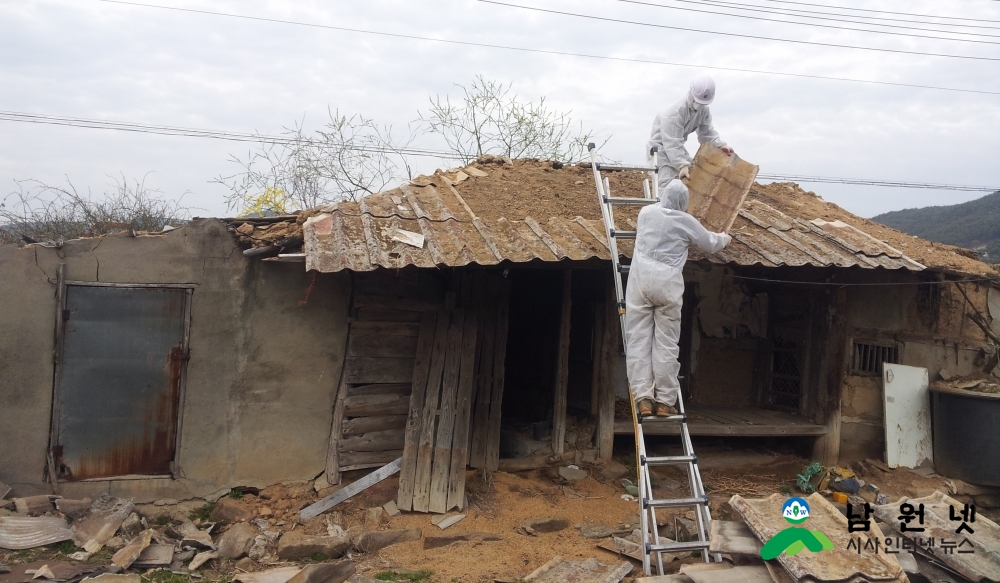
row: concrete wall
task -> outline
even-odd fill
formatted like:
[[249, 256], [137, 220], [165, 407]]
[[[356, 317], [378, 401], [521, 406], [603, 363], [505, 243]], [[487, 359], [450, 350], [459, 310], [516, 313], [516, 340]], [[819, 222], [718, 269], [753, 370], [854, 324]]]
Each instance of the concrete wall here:
[[57, 265], [65, 262], [69, 281], [131, 283], [183, 283], [196, 285], [192, 298], [190, 353], [182, 412], [180, 447], [177, 453], [178, 478], [61, 483], [61, 493], [68, 496], [109, 493], [136, 497], [138, 502], [164, 498], [190, 498], [237, 485], [262, 486], [277, 482], [312, 479], [325, 469], [335, 390], [341, 370], [346, 341], [350, 281], [348, 273], [312, 276], [298, 263], [266, 263], [245, 260], [221, 221], [203, 218], [168, 234], [132, 238], [124, 235], [69, 241], [61, 248], [0, 246], [0, 444], [0, 479], [22, 495], [49, 491], [44, 476], [53, 390], [52, 356]]
[[[840, 460], [845, 463], [867, 458], [883, 459], [885, 449], [883, 391], [881, 378], [877, 376], [853, 374], [850, 369], [851, 342], [868, 340], [895, 342], [900, 348], [900, 364], [927, 368], [931, 383], [939, 379], [942, 369], [953, 375], [963, 375], [975, 371], [974, 359], [987, 337], [965, 315], [973, 310], [954, 284], [929, 286], [910, 285], [890, 286], [861, 286], [848, 288], [848, 331], [846, 360], [843, 364], [843, 378], [842, 382]], [[963, 284], [970, 299], [982, 313], [986, 314], [987, 287]], [[919, 280], [911, 276], [903, 276], [904, 281], [912, 283]]]

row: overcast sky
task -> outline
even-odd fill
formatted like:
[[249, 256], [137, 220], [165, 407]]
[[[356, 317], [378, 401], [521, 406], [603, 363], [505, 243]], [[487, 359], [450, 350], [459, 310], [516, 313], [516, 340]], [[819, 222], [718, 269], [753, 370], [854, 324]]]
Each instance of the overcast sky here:
[[[671, 26], [826, 43], [991, 58], [974, 60], [806, 45], [639, 26], [529, 11], [470, 0], [266, 1], [159, 0], [164, 5], [419, 36], [529, 48], [692, 64], [688, 67], [621, 62], [473, 47], [172, 11], [91, 0], [0, 0], [0, 110], [246, 132], [278, 133], [303, 117], [310, 128], [322, 121], [327, 107], [364, 115], [402, 130], [417, 118], [429, 95], [458, 95], [454, 84], [468, 84], [477, 75], [511, 84], [522, 99], [545, 97], [554, 108], [570, 110], [586, 127], [611, 135], [604, 152], [611, 158], [639, 163], [654, 115], [684, 95], [689, 81], [704, 70], [715, 77], [719, 90], [712, 111], [721, 136], [764, 173], [1000, 186], [1000, 43], [1000, 16], [1000, 1], [956, 0], [946, 3], [921, 0], [813, 0], [819, 4], [989, 20], [994, 22], [941, 21], [994, 28], [951, 28], [990, 36], [968, 37], [989, 43], [957, 42], [777, 23], [608, 0], [510, 0], [514, 4]], [[169, 197], [180, 197], [201, 216], [227, 215], [223, 187], [210, 181], [237, 168], [226, 160], [253, 147], [242, 143], [0, 121], [0, 198], [16, 188], [14, 180], [30, 178], [102, 191], [114, 176], [142, 177]], [[863, 217], [902, 208], [961, 202], [984, 194], [820, 184], [803, 186]], [[993, 95], [883, 86], [710, 69], [725, 67], [992, 91]], [[666, 6], [754, 15], [692, 1], [648, 0]], [[765, 7], [847, 12], [772, 0], [729, 0]], [[446, 160], [415, 159], [421, 172], [454, 165]], [[418, 145], [442, 149], [435, 136], [421, 136]], [[921, 20], [912, 16], [857, 12], [862, 15]], [[891, 31], [936, 36], [942, 33], [882, 28]], [[941, 25], [909, 23], [916, 28], [943, 29]], [[829, 25], [870, 28], [859, 24], [825, 22]]]

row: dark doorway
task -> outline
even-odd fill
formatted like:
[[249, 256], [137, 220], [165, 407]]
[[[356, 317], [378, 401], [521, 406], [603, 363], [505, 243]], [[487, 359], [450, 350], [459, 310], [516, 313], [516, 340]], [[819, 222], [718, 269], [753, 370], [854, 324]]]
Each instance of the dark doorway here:
[[131, 475], [171, 475], [175, 452], [181, 388], [187, 355], [186, 336], [191, 290], [175, 288], [117, 287], [69, 285], [66, 290], [62, 352], [56, 378], [53, 453], [60, 479], [73, 480]]

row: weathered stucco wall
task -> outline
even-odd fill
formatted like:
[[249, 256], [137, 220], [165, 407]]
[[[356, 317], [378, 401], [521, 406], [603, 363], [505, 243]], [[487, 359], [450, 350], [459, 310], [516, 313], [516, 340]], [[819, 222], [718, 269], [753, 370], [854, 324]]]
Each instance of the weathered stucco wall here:
[[267, 263], [245, 260], [221, 222], [206, 218], [164, 235], [137, 237], [117, 236], [67, 242], [62, 249], [0, 247], [0, 396], [0, 443], [19, 445], [0, 448], [0, 479], [21, 494], [48, 491], [44, 476], [53, 390], [52, 362], [56, 268], [65, 262], [68, 280], [86, 282], [195, 284], [191, 308], [190, 358], [182, 406], [180, 447], [176, 459], [180, 478], [61, 483], [63, 495], [95, 495], [102, 491], [137, 497], [137, 501], [202, 496], [224, 487], [241, 485], [260, 486], [283, 481], [312, 479], [325, 468], [335, 389], [340, 374], [346, 341], [349, 280], [347, 274], [307, 275], [301, 264]]
[[[860, 286], [848, 288], [848, 351], [852, 341], [894, 342], [900, 349], [900, 364], [927, 368], [931, 382], [939, 379], [942, 369], [955, 376], [974, 372], [978, 350], [986, 341], [985, 334], [965, 315], [973, 311], [955, 284], [939, 285]], [[851, 374], [849, 352], [847, 352], [842, 385], [840, 461], [847, 462], [868, 458], [882, 459], [884, 455], [884, 405], [882, 381], [879, 376]], [[987, 287], [971, 284], [962, 284], [970, 299], [983, 314], [987, 314]]]

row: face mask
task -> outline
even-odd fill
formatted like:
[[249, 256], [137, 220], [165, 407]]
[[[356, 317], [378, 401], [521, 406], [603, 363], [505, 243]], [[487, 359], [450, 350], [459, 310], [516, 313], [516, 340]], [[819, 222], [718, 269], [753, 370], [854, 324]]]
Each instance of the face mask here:
[[700, 111], [704, 106], [703, 104], [699, 103], [696, 101], [692, 100], [692, 108], [696, 111]]

